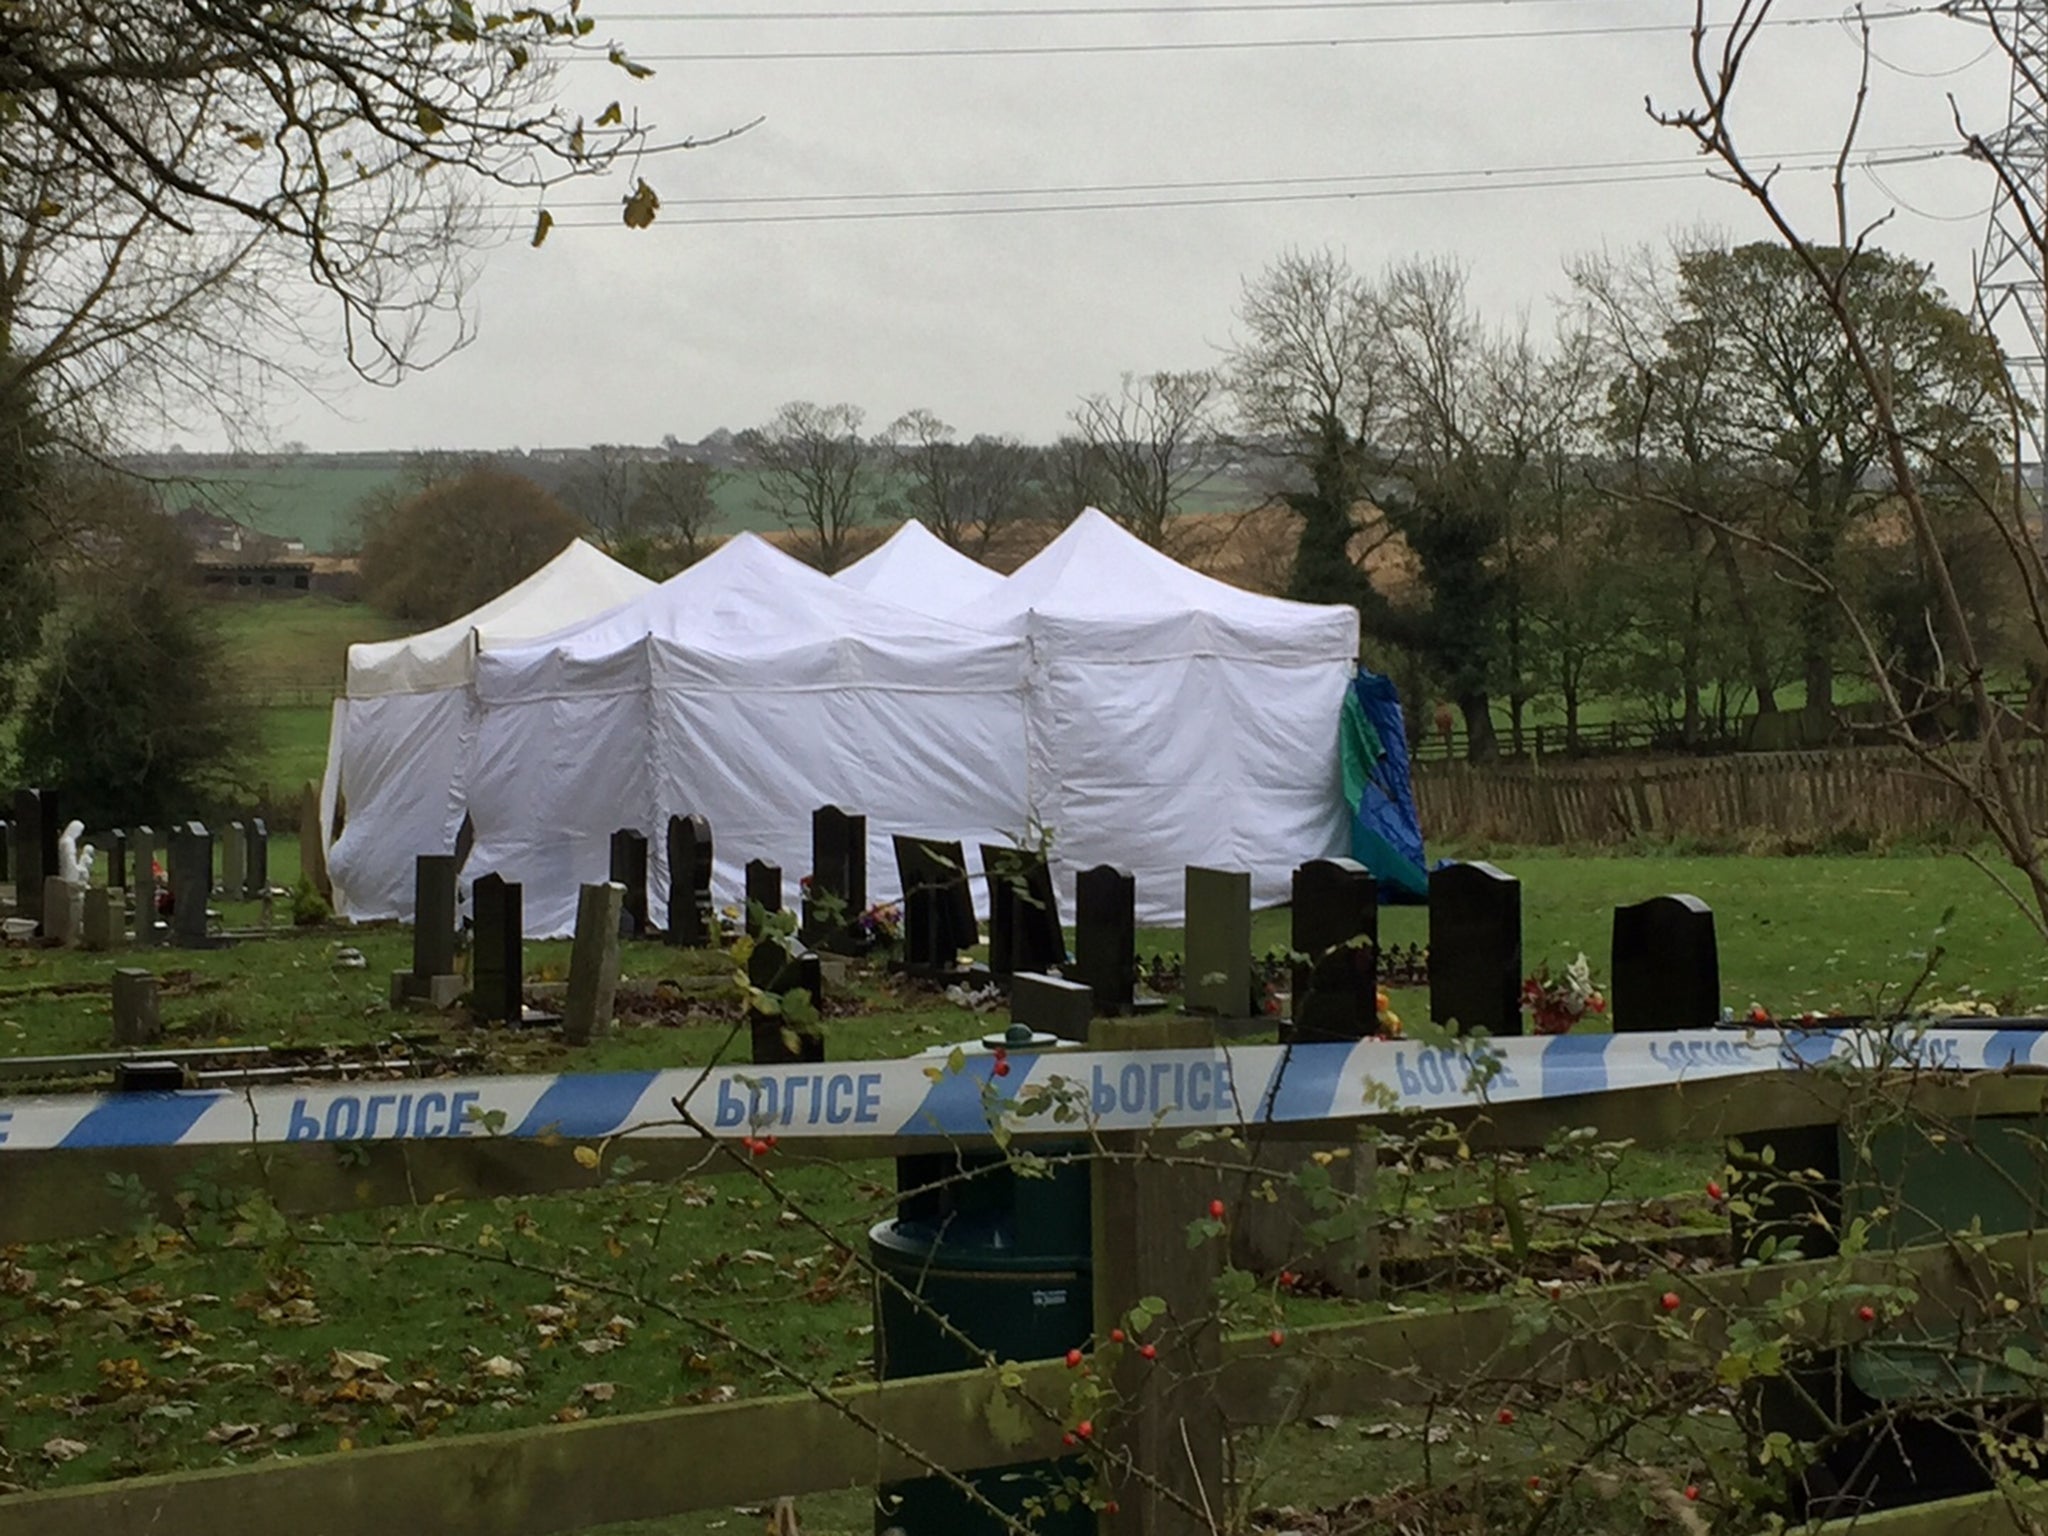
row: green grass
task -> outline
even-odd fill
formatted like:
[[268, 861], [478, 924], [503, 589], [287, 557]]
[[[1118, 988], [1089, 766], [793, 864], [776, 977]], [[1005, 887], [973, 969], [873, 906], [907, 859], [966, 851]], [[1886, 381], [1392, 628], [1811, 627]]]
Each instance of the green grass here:
[[385, 641], [413, 632], [418, 626], [386, 617], [367, 605], [320, 596], [257, 602], [220, 601], [211, 608], [227, 650], [227, 671], [239, 696], [259, 702], [282, 696], [295, 702], [307, 693], [339, 693], [345, 678], [347, 648], [354, 643]]
[[[784, 1149], [766, 1166], [652, 1187], [619, 1182], [594, 1192], [336, 1216], [287, 1228], [260, 1203], [194, 1180], [185, 1238], [143, 1237], [42, 1246], [0, 1258], [0, 1481], [36, 1486], [605, 1414], [788, 1388], [703, 1326], [726, 1327], [819, 1380], [858, 1381], [870, 1370], [869, 1292], [830, 1240], [787, 1215], [798, 1204], [839, 1241], [856, 1246], [892, 1201], [887, 1164], [818, 1165]], [[1524, 881], [1529, 960], [1562, 961], [1582, 947], [1604, 973], [1608, 912], [1614, 903], [1688, 889], [1717, 907], [1726, 999], [1739, 1006], [1858, 1008], [1913, 975], [1951, 907], [1936, 990], [1953, 997], [1969, 989], [2035, 1006], [2048, 998], [2048, 956], [2004, 898], [1960, 858], [1505, 858]], [[358, 1043], [434, 1022], [385, 1010], [387, 973], [406, 964], [408, 933], [380, 926], [255, 941], [225, 951], [150, 957], [169, 978], [163, 1010], [171, 1043]], [[652, 1015], [632, 1009], [616, 1037], [574, 1052], [549, 1039], [441, 1027], [442, 1044], [476, 1049], [488, 1068], [541, 1071], [690, 1065], [731, 1047], [737, 1005], [706, 994]], [[1393, 1414], [1271, 1436], [1259, 1450], [1275, 1501], [1320, 1504], [1416, 1474], [1421, 1443]], [[0, 953], [0, 1055], [98, 1049], [107, 1045], [106, 995], [57, 995], [29, 988], [105, 979], [116, 958], [14, 948]], [[855, 1011], [826, 1024], [834, 1058], [895, 1056], [986, 1032], [988, 1020], [866, 973], [843, 996]], [[1530, 1183], [1547, 1203], [1697, 1192], [1717, 1149], [1628, 1153], [1611, 1180], [1592, 1158], [1536, 1162]], [[1422, 1216], [1486, 1196], [1467, 1171], [1419, 1168], [1384, 1175], [1378, 1198]], [[628, 979], [674, 977], [699, 990], [730, 967], [721, 957], [634, 943], [623, 956]], [[863, 1536], [874, 1527], [866, 1494], [803, 1501], [809, 1536]], [[1510, 1470], [1539, 1453], [1540, 1422], [1531, 1417], [1513, 1434], [1483, 1422], [1457, 1433]], [[1265, 1291], [1253, 1305], [1290, 1326], [1371, 1313], [1363, 1305]], [[710, 1536], [758, 1529], [749, 1515], [722, 1510], [629, 1528], [637, 1536]], [[529, 945], [529, 977], [559, 979], [567, 945]], [[1395, 943], [1423, 937], [1420, 911], [1390, 908], [1382, 932]], [[1259, 948], [1285, 943], [1285, 914], [1264, 913], [1254, 928]], [[288, 884], [297, 866], [290, 838], [273, 843], [273, 876]], [[389, 1357], [353, 1383], [341, 1351]], [[333, 964], [344, 943], [368, 957], [365, 970]], [[58, 1437], [86, 1447], [69, 1460], [42, 1453]], [[1427, 997], [1401, 991], [1395, 1005], [1419, 1019]], [[1179, 933], [1152, 931], [1145, 945], [1177, 950]], [[230, 922], [254, 923], [257, 908], [231, 905]]]
[[216, 510], [257, 531], [278, 537], [300, 539], [311, 553], [329, 553], [345, 546], [355, 538], [355, 514], [365, 498], [396, 483], [397, 470], [314, 462], [265, 465], [209, 470], [199, 479], [165, 485], [163, 496], [173, 509], [196, 504]]

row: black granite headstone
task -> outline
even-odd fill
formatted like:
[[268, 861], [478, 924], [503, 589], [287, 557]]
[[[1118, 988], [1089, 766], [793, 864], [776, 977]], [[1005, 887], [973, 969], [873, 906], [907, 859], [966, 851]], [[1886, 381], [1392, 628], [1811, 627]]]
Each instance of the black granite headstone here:
[[621, 905], [620, 932], [625, 939], [645, 938], [650, 930], [648, 890], [649, 849], [647, 835], [632, 829], [620, 829], [613, 832], [610, 841], [610, 882], [622, 886], [625, 892]]
[[168, 836], [167, 875], [172, 906], [170, 927], [172, 944], [180, 948], [208, 948], [207, 913], [213, 885], [214, 837], [205, 824], [195, 821], [175, 825]]
[[750, 936], [759, 938], [762, 926], [754, 913], [757, 906], [763, 915], [780, 913], [783, 909], [783, 873], [779, 865], [756, 859], [746, 863], [744, 875], [746, 912], [745, 929]]
[[472, 999], [475, 1015], [481, 1020], [518, 1025], [523, 1017], [523, 887], [493, 872], [476, 881], [473, 890], [473, 940]]
[[1003, 979], [1019, 972], [1057, 973], [1068, 960], [1049, 863], [1042, 851], [981, 844], [980, 853], [990, 895], [989, 968], [992, 975]]
[[0, 883], [12, 883], [12, 864], [13, 828], [11, 822], [0, 818]]
[[711, 827], [702, 815], [672, 815], [668, 822], [666, 844], [669, 877], [666, 940], [674, 945], [698, 949], [713, 944], [717, 932], [712, 904], [711, 887], [714, 853]]
[[846, 954], [860, 947], [859, 921], [867, 906], [867, 817], [848, 813], [832, 805], [819, 808], [813, 815], [813, 865], [803, 905], [802, 930], [807, 945]]
[[15, 792], [13, 803], [13, 873], [16, 914], [37, 917], [39, 934], [45, 879], [60, 874], [57, 847], [62, 824], [57, 790], [24, 787]]
[[1093, 989], [1097, 1014], [1112, 1017], [1126, 1015], [1134, 1010], [1137, 967], [1135, 944], [1135, 877], [1105, 864], [1081, 873], [1076, 882], [1075, 959], [1070, 974]]
[[[750, 984], [779, 998], [795, 990], [806, 991], [815, 1007], [823, 998], [822, 967], [818, 954], [771, 939], [757, 944], [747, 960]], [[793, 1027], [783, 1016], [750, 1010], [749, 1016], [753, 1064], [817, 1064], [826, 1060], [822, 1032]]]
[[1346, 858], [1315, 860], [1296, 869], [1292, 881], [1292, 949], [1303, 958], [1294, 964], [1292, 1019], [1281, 1035], [1284, 1042], [1350, 1041], [1378, 1034], [1377, 997], [1378, 894], [1376, 881], [1363, 865]]
[[108, 833], [108, 886], [118, 890], [126, 890], [129, 884], [128, 861], [128, 836], [124, 830], [116, 829]]
[[268, 824], [262, 817], [252, 817], [245, 826], [245, 893], [248, 900], [260, 900], [268, 893], [270, 885], [268, 858]]
[[1719, 1021], [1721, 1007], [1717, 947], [1712, 909], [1697, 897], [1680, 893], [1614, 909], [1610, 969], [1610, 1000], [1615, 1032], [1650, 1031], [1710, 1027]]
[[455, 858], [450, 855], [418, 855], [415, 861], [415, 900], [412, 975], [419, 978], [453, 975], [455, 971], [458, 878]]
[[914, 975], [939, 975], [956, 969], [960, 951], [975, 946], [981, 937], [973, 905], [962, 844], [897, 834], [892, 838], [903, 896], [904, 969]]
[[1493, 1037], [1522, 1034], [1522, 930], [1520, 881], [1487, 862], [1462, 862], [1442, 866], [1429, 874], [1428, 907], [1431, 1020], [1465, 1032], [1482, 1031]]
[[[453, 850], [458, 874], [465, 865], [473, 849], [475, 837], [475, 828], [472, 816], [466, 812], [462, 822], [459, 826]], [[341, 829], [337, 824], [334, 835], [338, 837]]]

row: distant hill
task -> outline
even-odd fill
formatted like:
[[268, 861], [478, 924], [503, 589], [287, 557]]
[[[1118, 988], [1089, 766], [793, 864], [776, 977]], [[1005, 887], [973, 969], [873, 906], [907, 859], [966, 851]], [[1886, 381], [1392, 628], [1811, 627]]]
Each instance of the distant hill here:
[[[129, 459], [126, 466], [152, 479], [169, 508], [204, 507], [259, 533], [300, 543], [309, 553], [328, 554], [353, 550], [357, 537], [357, 513], [368, 498], [399, 485], [411, 454], [387, 453], [277, 455], [165, 454]], [[724, 470], [715, 497], [725, 517], [715, 533], [772, 532], [783, 525], [760, 504], [755, 474], [745, 470]], [[529, 454], [509, 452], [494, 455], [505, 468], [526, 474], [552, 489], [581, 462], [582, 450], [553, 450]], [[1189, 512], [1206, 513], [1244, 508], [1258, 499], [1240, 479], [1221, 475], [1190, 500]], [[691, 455], [693, 445], [675, 445], [678, 451]]]

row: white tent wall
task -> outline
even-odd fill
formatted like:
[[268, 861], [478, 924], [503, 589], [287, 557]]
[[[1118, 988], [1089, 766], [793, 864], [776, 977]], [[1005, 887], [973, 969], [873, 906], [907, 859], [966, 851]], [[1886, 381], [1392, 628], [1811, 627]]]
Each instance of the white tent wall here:
[[461, 765], [463, 729], [469, 712], [469, 691], [461, 688], [348, 700], [339, 776], [346, 816], [343, 829], [328, 852], [337, 910], [356, 922], [411, 918], [414, 903], [414, 860], [418, 855], [451, 852], [463, 813], [452, 789]]

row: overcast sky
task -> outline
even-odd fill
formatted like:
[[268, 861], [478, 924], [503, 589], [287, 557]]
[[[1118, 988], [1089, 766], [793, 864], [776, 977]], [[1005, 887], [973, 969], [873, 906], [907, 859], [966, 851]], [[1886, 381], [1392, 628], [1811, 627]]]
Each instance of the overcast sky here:
[[[817, 0], [591, 1], [600, 29], [659, 70], [628, 99], [665, 134], [711, 133], [758, 116], [766, 120], [739, 140], [653, 166], [661, 219], [642, 234], [618, 226], [618, 185], [581, 187], [551, 201], [560, 225], [540, 251], [519, 235], [487, 257], [473, 295], [481, 336], [467, 351], [395, 388], [339, 389], [327, 405], [280, 401], [271, 436], [321, 449], [560, 446], [682, 438], [763, 422], [784, 400], [852, 401], [876, 425], [923, 405], [961, 429], [1050, 439], [1080, 395], [1113, 386], [1121, 372], [1209, 365], [1229, 341], [1240, 282], [1291, 245], [1339, 247], [1363, 271], [1418, 253], [1459, 258], [1488, 314], [1547, 326], [1570, 253], [1660, 240], [1672, 229], [1707, 221], [1739, 240], [1767, 233], [1754, 207], [1689, 164], [1686, 139], [1649, 121], [1643, 102], [1689, 103], [1692, 0], [1189, 1], [1140, 16], [1058, 4], [1085, 14], [998, 17], [966, 0], [840, 0], [842, 19], [824, 19]], [[1868, 153], [1954, 145], [1950, 92], [1974, 126], [2001, 127], [2008, 80], [1981, 31], [1909, 0], [1868, 0], [1877, 59], [1861, 142]], [[1759, 158], [1829, 151], [1838, 144], [1858, 74], [1858, 46], [1836, 3], [1778, 0], [1776, 15], [1813, 24], [1772, 27], [1753, 57], [1737, 125]], [[1951, 295], [1966, 295], [1990, 196], [1989, 173], [1953, 155], [1857, 172], [1851, 189], [1866, 219], [1896, 210], [1880, 242], [1933, 264]], [[568, 98], [595, 111], [625, 83], [594, 63], [566, 71]], [[1826, 218], [1826, 177], [1800, 173], [1785, 184], [1813, 220]], [[708, 58], [704, 55], [907, 50], [909, 58]], [[941, 50], [1082, 46], [1129, 50], [990, 57]], [[1263, 44], [1313, 38], [1315, 46], [1188, 50], [1195, 43]], [[971, 14], [896, 20], [875, 12], [942, 7]], [[1066, 207], [1201, 200], [1217, 206]], [[1064, 212], [966, 212], [1050, 204]]]

